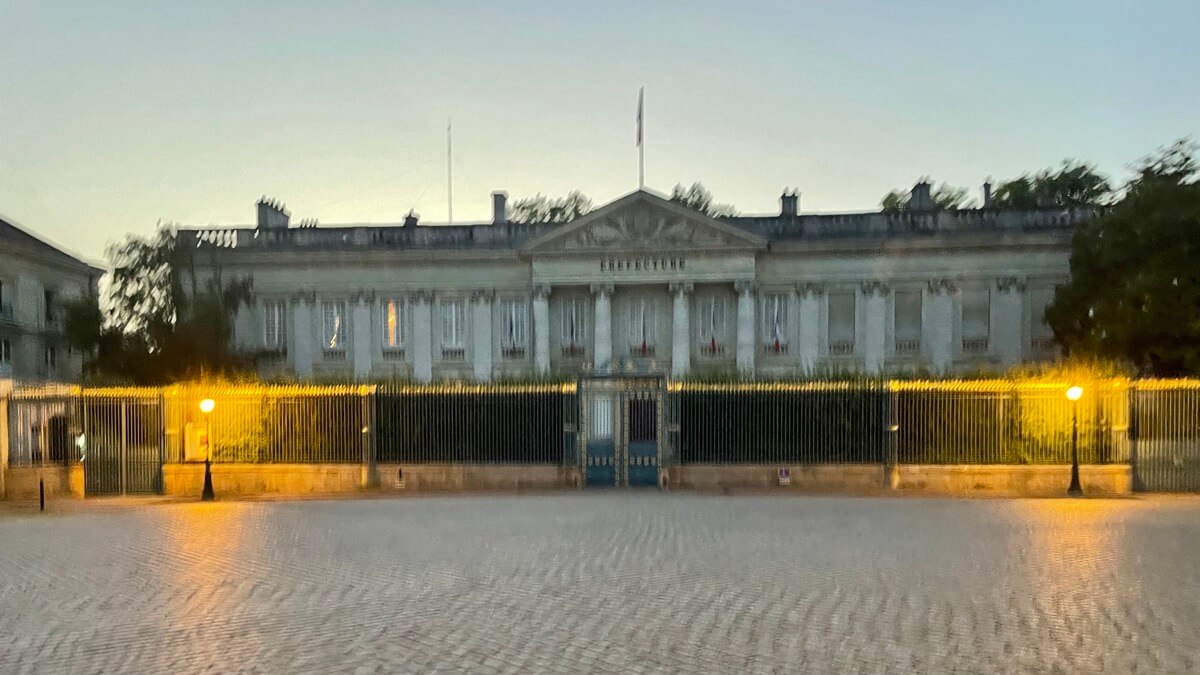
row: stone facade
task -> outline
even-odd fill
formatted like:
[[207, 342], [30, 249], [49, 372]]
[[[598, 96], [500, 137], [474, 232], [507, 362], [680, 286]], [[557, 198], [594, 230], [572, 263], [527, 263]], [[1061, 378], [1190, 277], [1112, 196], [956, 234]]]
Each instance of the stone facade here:
[[486, 225], [420, 226], [413, 217], [401, 226], [294, 227], [279, 205], [261, 202], [258, 226], [183, 230], [183, 242], [193, 251], [199, 276], [252, 277], [255, 301], [235, 318], [235, 342], [245, 351], [260, 354], [263, 374], [291, 374], [301, 378], [471, 380], [589, 372], [664, 372], [676, 376], [717, 373], [778, 377], [833, 371], [951, 373], [1005, 368], [1057, 356], [1041, 316], [1055, 286], [1067, 280], [1071, 232], [1077, 223], [1098, 215], [1098, 209], [922, 210], [918, 200], [904, 213], [799, 215], [796, 194], [785, 194], [780, 215], [714, 219], [641, 189], [566, 224], [526, 224], [507, 221], [502, 193], [495, 196], [496, 219]]
[[63, 305], [81, 297], [96, 297], [96, 286], [103, 271], [68, 254], [10, 223], [0, 219], [0, 377], [26, 381], [73, 381], [80, 377], [83, 359], [81, 354], [73, 352], [66, 343]]

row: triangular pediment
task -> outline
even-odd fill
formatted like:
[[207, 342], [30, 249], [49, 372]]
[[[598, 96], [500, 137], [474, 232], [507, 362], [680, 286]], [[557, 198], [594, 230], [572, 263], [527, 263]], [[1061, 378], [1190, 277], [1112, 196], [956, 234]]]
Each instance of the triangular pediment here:
[[639, 190], [616, 200], [552, 231], [530, 241], [523, 247], [526, 253], [550, 253], [685, 250], [740, 250], [765, 248], [767, 242], [762, 238], [645, 190]]

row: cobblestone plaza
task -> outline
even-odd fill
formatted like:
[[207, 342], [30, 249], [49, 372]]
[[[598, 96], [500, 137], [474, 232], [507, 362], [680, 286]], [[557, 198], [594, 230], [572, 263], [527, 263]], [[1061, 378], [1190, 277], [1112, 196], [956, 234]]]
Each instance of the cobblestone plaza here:
[[1200, 499], [1052, 500], [978, 500], [745, 496], [615, 492], [513, 496], [465, 496], [337, 501], [185, 503], [129, 506], [90, 502], [53, 514], [0, 512], [0, 673], [320, 672], [613, 672], [1198, 672], [1200, 662]]

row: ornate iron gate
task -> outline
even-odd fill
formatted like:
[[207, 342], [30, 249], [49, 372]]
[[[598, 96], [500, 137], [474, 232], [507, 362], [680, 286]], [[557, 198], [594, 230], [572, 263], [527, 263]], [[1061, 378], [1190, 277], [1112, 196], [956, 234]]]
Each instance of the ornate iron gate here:
[[585, 485], [591, 487], [658, 486], [664, 463], [663, 441], [666, 418], [666, 390], [664, 378], [657, 376], [595, 376], [581, 379], [578, 386], [579, 416], [579, 461]]
[[155, 494], [162, 491], [162, 466], [164, 458], [163, 413], [162, 399], [158, 396], [94, 396], [85, 393], [82, 399], [83, 430], [86, 441], [83, 460], [85, 495]]

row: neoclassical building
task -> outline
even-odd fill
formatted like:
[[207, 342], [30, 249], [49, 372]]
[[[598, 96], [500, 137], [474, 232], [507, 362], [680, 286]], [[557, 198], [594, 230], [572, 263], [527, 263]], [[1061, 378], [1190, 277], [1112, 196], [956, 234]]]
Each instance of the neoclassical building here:
[[799, 193], [783, 193], [779, 214], [715, 219], [646, 190], [635, 191], [566, 224], [535, 224], [509, 221], [504, 193], [493, 194], [493, 223], [426, 227], [410, 216], [403, 225], [296, 226], [283, 206], [263, 199], [255, 226], [180, 230], [199, 277], [252, 278], [255, 299], [236, 316], [235, 340], [240, 349], [259, 354], [264, 375], [289, 373], [301, 378], [473, 380], [600, 372], [659, 372], [675, 376], [723, 373], [775, 377], [835, 371], [878, 374], [922, 370], [938, 373], [1004, 369], [1020, 363], [1055, 358], [1056, 350], [1042, 316], [1056, 285], [1067, 281], [1070, 240], [1074, 225], [1099, 213], [1087, 208], [941, 210], [933, 207], [927, 182], [912, 190], [908, 209], [899, 213], [799, 214]]
[[65, 305], [84, 297], [96, 301], [98, 281], [105, 271], [61, 249], [16, 225], [0, 218], [0, 380], [11, 379], [28, 382], [68, 382], [78, 380], [82, 372], [83, 355], [71, 349], [66, 339]]

